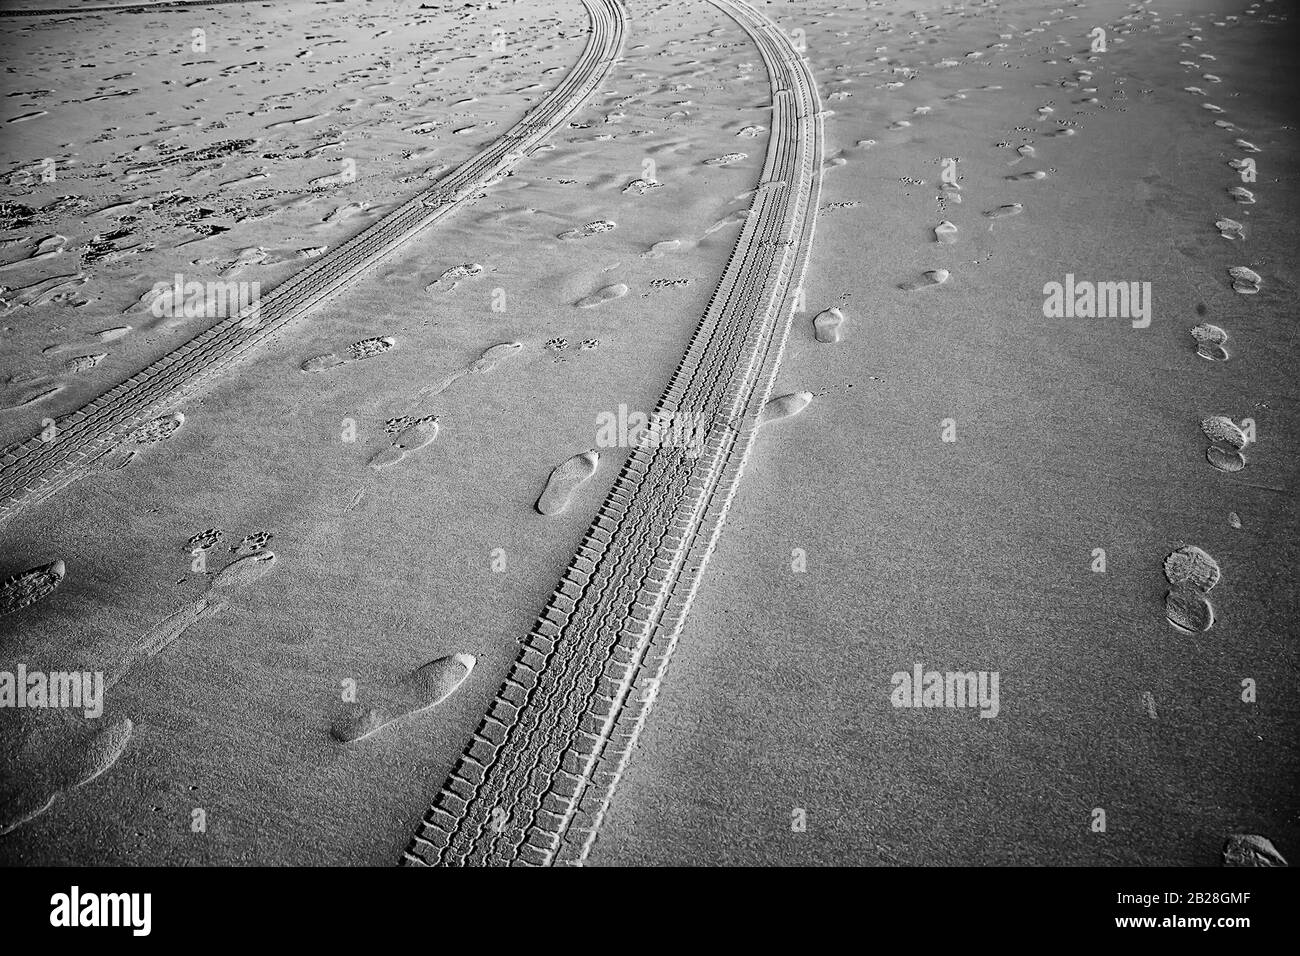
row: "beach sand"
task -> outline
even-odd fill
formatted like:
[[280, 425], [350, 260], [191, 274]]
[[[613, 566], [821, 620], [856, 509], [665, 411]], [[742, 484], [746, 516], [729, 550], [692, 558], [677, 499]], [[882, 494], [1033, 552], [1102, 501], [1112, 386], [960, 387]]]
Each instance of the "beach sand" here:
[[[800, 298], [771, 395], [811, 394], [763, 423], [650, 714], [591, 847], [588, 864], [1214, 864], [1230, 833], [1260, 833], [1294, 856], [1296, 795], [1296, 426], [1290, 306], [1296, 290], [1296, 96], [1278, 82], [1296, 38], [1293, 4], [1233, 0], [861, 4], [786, 0], [758, 5], [806, 55], [824, 107], [820, 201]], [[0, 577], [64, 560], [57, 588], [0, 619], [0, 669], [103, 671], [112, 676], [103, 716], [0, 708], [0, 857], [5, 864], [394, 864], [493, 702], [631, 450], [602, 443], [600, 423], [656, 407], [724, 273], [760, 178], [773, 113], [762, 58], [737, 22], [707, 0], [630, 1], [622, 56], [546, 145], [178, 406], [181, 414], [0, 525]], [[0, 446], [23, 441], [199, 334], [211, 319], [158, 317], [140, 297], [173, 278], [278, 285], [465, 161], [520, 119], [581, 57], [589, 26], [582, 4], [378, 3], [286, 3], [0, 20], [6, 55], [0, 281]], [[894, 674], [922, 670], [998, 673], [999, 710], [893, 707]], [[1045, 316], [1045, 285], [1078, 281], [1149, 283], [1150, 318]], [[1213, 627], [1185, 634], [1166, 617], [1166, 555], [1191, 544], [1213, 556], [1221, 577], [1188, 605], [1213, 604]], [[1217, 414], [1255, 425], [1239, 471], [1214, 467], [1201, 421]], [[1226, 329], [1226, 361], [1206, 360], [1190, 330], [1202, 322]], [[1234, 290], [1228, 270], [1243, 265], [1262, 277], [1257, 295]], [[382, 726], [357, 740], [348, 728], [370, 707]], [[1253, 183], [1227, 164], [1247, 158], [1259, 169]], [[1223, 217], [1242, 223], [1242, 240], [1219, 235]], [[1092, 27], [1106, 29], [1108, 50], [1090, 51]]]

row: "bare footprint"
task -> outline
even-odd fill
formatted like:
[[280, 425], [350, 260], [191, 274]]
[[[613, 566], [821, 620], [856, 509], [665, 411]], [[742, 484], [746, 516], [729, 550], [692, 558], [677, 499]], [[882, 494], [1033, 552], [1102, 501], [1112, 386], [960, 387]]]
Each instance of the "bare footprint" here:
[[609, 302], [627, 295], [629, 289], [627, 285], [619, 283], [605, 287], [593, 293], [578, 300], [575, 305], [580, 308], [592, 308]]
[[813, 398], [813, 394], [808, 391], [801, 391], [780, 396], [769, 400], [760, 411], [758, 418], [758, 426], [763, 426], [776, 421], [797, 415], [807, 408]]
[[0, 618], [34, 604], [51, 594], [62, 582], [66, 574], [66, 568], [63, 560], [57, 560], [48, 564], [15, 574], [0, 583]]
[[1240, 204], [1253, 204], [1257, 201], [1252, 191], [1240, 186], [1229, 187], [1227, 192], [1234, 200]]
[[494, 345], [485, 350], [468, 368], [469, 372], [482, 374], [491, 371], [499, 361], [518, 355], [522, 352], [523, 344], [519, 342], [511, 342]]
[[468, 678], [477, 660], [470, 654], [458, 653], [433, 661], [417, 669], [396, 688], [390, 699], [376, 706], [353, 705], [333, 722], [331, 733], [335, 740], [346, 743], [360, 740], [392, 724], [425, 712], [448, 698]]
[[554, 468], [548, 479], [544, 490], [535, 505], [537, 511], [544, 515], [550, 516], [562, 513], [567, 510], [572, 496], [578, 487], [593, 476], [599, 464], [599, 454], [594, 449], [587, 452], [573, 456]]
[[344, 356], [330, 353], [313, 357], [303, 362], [301, 369], [306, 372], [316, 373], [386, 353], [396, 347], [396, 340], [391, 337], [378, 337], [359, 341], [349, 346]]
[[819, 313], [814, 319], [814, 332], [816, 341], [824, 343], [838, 343], [841, 339], [841, 329], [846, 317], [839, 308], [832, 308]]
[[136, 666], [153, 657], [172, 644], [190, 627], [199, 621], [216, 615], [228, 606], [222, 599], [210, 600], [204, 597], [163, 618], [130, 647], [112, 673], [105, 678], [105, 690], [113, 687]]
[[259, 580], [272, 570], [276, 561], [275, 552], [265, 551], [239, 558], [222, 569], [211, 582], [210, 590], [220, 591], [241, 589]]
[[900, 284], [899, 288], [905, 291], [916, 291], [934, 287], [946, 283], [950, 276], [949, 270], [941, 269], [924, 271], [919, 279]]
[[958, 227], [948, 220], [942, 220], [934, 229], [936, 241], [942, 244], [950, 244], [956, 241], [957, 237]]

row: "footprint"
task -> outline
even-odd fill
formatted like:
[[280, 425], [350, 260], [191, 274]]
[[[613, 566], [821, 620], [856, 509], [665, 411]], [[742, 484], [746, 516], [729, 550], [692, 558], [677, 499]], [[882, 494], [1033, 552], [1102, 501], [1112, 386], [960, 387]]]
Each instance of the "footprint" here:
[[1234, 141], [1234, 145], [1247, 152], [1254, 153], [1262, 152], [1262, 150], [1248, 141], [1239, 138]]
[[1018, 215], [1023, 212], [1023, 206], [1019, 203], [1011, 203], [999, 206], [984, 213], [987, 218], [994, 219], [1000, 219]]
[[1207, 461], [1218, 470], [1231, 473], [1238, 472], [1246, 466], [1246, 460], [1242, 451], [1249, 441], [1245, 432], [1225, 416], [1211, 416], [1201, 422], [1201, 429], [1211, 443], [1206, 452]]
[[425, 664], [398, 685], [391, 701], [372, 707], [355, 704], [333, 722], [331, 733], [335, 740], [346, 743], [360, 740], [389, 725], [424, 712], [445, 700], [459, 688], [473, 670], [476, 660], [471, 654], [457, 653]]
[[1221, 578], [1221, 570], [1216, 561], [1201, 548], [1194, 546], [1184, 546], [1171, 552], [1164, 560], [1164, 573], [1170, 585], [1176, 588], [1193, 590], [1207, 593], [1215, 587]]
[[482, 374], [492, 370], [499, 361], [518, 355], [522, 352], [523, 344], [519, 342], [511, 342], [494, 345], [485, 350], [468, 368], [469, 372]]
[[220, 599], [210, 600], [204, 596], [164, 618], [151, 628], [128, 649], [111, 674], [105, 678], [105, 689], [111, 689], [136, 666], [153, 657], [172, 644], [191, 626], [201, 620], [215, 615], [227, 607], [226, 601]]
[[1223, 850], [1223, 865], [1227, 867], [1285, 867], [1289, 865], [1276, 848], [1267, 838], [1254, 834], [1233, 834], [1226, 841]]
[[759, 427], [779, 420], [797, 415], [808, 407], [814, 395], [808, 391], [802, 391], [787, 394], [769, 400], [763, 407], [759, 414], [757, 423]]
[[48, 387], [41, 387], [21, 394], [12, 400], [4, 399], [0, 409], [7, 410], [18, 409], [38, 403], [52, 397], [64, 390], [66, 386], [61, 384]]
[[262, 551], [254, 554], [239, 558], [222, 569], [211, 582], [210, 590], [231, 591], [244, 588], [259, 580], [272, 570], [277, 559], [273, 551]]
[[337, 208], [325, 216], [321, 221], [326, 223], [344, 220], [352, 217], [362, 212], [368, 208], [368, 203], [351, 202]]
[[592, 308], [625, 296], [629, 290], [628, 286], [620, 283], [605, 287], [592, 294], [578, 300], [575, 305], [581, 308]]
[[593, 476], [599, 464], [599, 454], [594, 449], [587, 452], [573, 456], [554, 468], [549, 477], [544, 490], [535, 505], [537, 511], [544, 515], [551, 516], [562, 513], [567, 510], [572, 496], [578, 487]]
[[1253, 204], [1257, 201], [1252, 191], [1240, 186], [1229, 187], [1227, 192], [1234, 200], [1240, 204]]
[[899, 288], [905, 291], [916, 291], [937, 286], [947, 282], [950, 276], [949, 270], [941, 269], [923, 271], [921, 278], [900, 284]]
[[470, 263], [455, 266], [446, 270], [439, 278], [425, 287], [425, 292], [436, 293], [444, 293], [453, 291], [461, 281], [477, 277], [483, 272], [483, 266], [476, 263]]
[[236, 545], [232, 546], [230, 550], [238, 557], [244, 557], [257, 554], [264, 551], [268, 542], [273, 538], [273, 534], [265, 531], [259, 531], [245, 537]]
[[[417, 392], [410, 402], [412, 406], [419, 404], [431, 396], [443, 393], [460, 380], [471, 374], [485, 374], [493, 369], [498, 362], [518, 354], [523, 350], [523, 343], [511, 342], [494, 345], [483, 351], [478, 359], [465, 368], [456, 371], [438, 383], [424, 386]], [[433, 416], [418, 417], [402, 416], [398, 419], [389, 419], [389, 426], [400, 421], [402, 427], [392, 427], [387, 430], [393, 435], [407, 427], [437, 419]]]
[[841, 328], [845, 320], [845, 316], [839, 308], [832, 308], [819, 313], [814, 319], [814, 331], [816, 341], [824, 343], [838, 343], [841, 338]]
[[1215, 225], [1220, 231], [1221, 236], [1230, 240], [1244, 239], [1244, 225], [1237, 221], [1227, 218], [1221, 218], [1215, 221]]
[[61, 373], [72, 375], [81, 374], [96, 367], [106, 358], [108, 353], [98, 353], [74, 357], [64, 362], [61, 367]]
[[958, 229], [955, 224], [947, 220], [942, 220], [934, 229], [936, 241], [942, 244], [950, 244], [956, 241]]
[[622, 191], [625, 194], [642, 196], [654, 189], [662, 187], [663, 183], [653, 180], [641, 179], [637, 179], [628, 183]]
[[1235, 266], [1228, 269], [1229, 276], [1232, 280], [1232, 287], [1234, 291], [1244, 295], [1257, 294], [1262, 283], [1262, 278], [1252, 270], [1243, 266]]
[[66, 575], [66, 568], [63, 560], [57, 560], [48, 564], [15, 574], [0, 583], [0, 618], [31, 605], [43, 599], [53, 592], [62, 582]]
[[315, 373], [341, 366], [352, 362], [374, 357], [392, 350], [396, 345], [396, 340], [391, 337], [379, 337], [359, 341], [349, 346], [345, 355], [341, 357], [334, 353], [330, 353], [313, 357], [305, 361], [301, 367], [302, 371]]
[[557, 238], [563, 240], [573, 240], [585, 238], [612, 230], [617, 227], [615, 222], [608, 220], [597, 220], [588, 223], [583, 226], [558, 234]]
[[1244, 456], [1239, 450], [1227, 449], [1217, 445], [1212, 445], [1207, 449], [1206, 456], [1207, 461], [1218, 470], [1230, 473], [1241, 471], [1246, 466], [1246, 460]]
[[1212, 441], [1225, 443], [1240, 451], [1248, 442], [1247, 434], [1229, 418], [1225, 416], [1212, 416], [1201, 421], [1201, 428], [1206, 437]]
[[717, 166], [727, 166], [742, 161], [747, 158], [747, 154], [742, 152], [732, 152], [716, 157], [711, 158], [703, 161], [704, 165]]
[[373, 457], [368, 466], [377, 471], [398, 463], [413, 452], [428, 446], [437, 438], [440, 428], [437, 416], [429, 416], [419, 420], [396, 435], [391, 445]]
[[183, 548], [187, 553], [194, 554], [198, 552], [207, 552], [214, 549], [224, 536], [224, 530], [217, 528], [209, 528], [198, 533], [189, 538]]
[[672, 239], [659, 242], [652, 245], [648, 251], [642, 254], [642, 258], [656, 259], [661, 258], [667, 253], [675, 251], [681, 247], [681, 241], [676, 239]]
[[1004, 178], [1010, 181], [1017, 182], [1041, 180], [1046, 178], [1048, 174], [1044, 171], [1040, 170], [1034, 170], [1018, 174], [1010, 175]]
[[0, 835], [8, 833], [44, 812], [62, 795], [86, 785], [111, 768], [124, 752], [133, 731], [133, 723], [127, 718], [119, 718], [93, 735], [75, 751], [59, 750], [53, 767], [40, 769], [20, 775], [25, 787], [0, 802]]
[[1194, 590], [1179, 589], [1167, 592], [1165, 601], [1167, 618], [1174, 627], [1183, 632], [1191, 634], [1208, 631], [1213, 625], [1215, 619], [1213, 607], [1204, 594]]
[[1229, 356], [1224, 345], [1229, 335], [1222, 328], [1208, 323], [1203, 323], [1191, 329], [1191, 334], [1197, 343], [1197, 355], [1211, 361], [1227, 361]]
[[385, 432], [390, 435], [394, 436], [423, 421], [431, 420], [432, 416], [425, 418], [417, 418], [407, 415], [404, 415], [389, 419], [385, 423]]

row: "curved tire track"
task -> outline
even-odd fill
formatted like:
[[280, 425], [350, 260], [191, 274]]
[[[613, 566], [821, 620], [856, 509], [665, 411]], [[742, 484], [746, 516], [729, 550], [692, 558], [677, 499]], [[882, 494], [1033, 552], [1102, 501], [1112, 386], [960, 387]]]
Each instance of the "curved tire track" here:
[[560, 84], [510, 130], [436, 183], [272, 290], [257, 304], [224, 319], [79, 410], [58, 420], [51, 430], [0, 452], [0, 524], [73, 482], [136, 427], [171, 408], [281, 332], [293, 321], [353, 282], [380, 261], [478, 192], [500, 179], [588, 98], [622, 50], [624, 15], [621, 0], [582, 0], [592, 26], [588, 41], [577, 62]]
[[651, 432], [668, 429], [674, 419], [708, 426], [703, 451], [696, 457], [648, 438], [632, 451], [588, 533], [475, 735], [401, 858], [404, 865], [578, 864], [584, 861], [652, 703], [754, 440], [758, 414], [769, 397], [811, 247], [820, 187], [822, 130], [819, 95], [810, 70], [778, 27], [743, 0], [708, 0], [738, 22], [760, 51], [769, 74], [774, 113], [762, 181], [717, 289], [652, 419]]

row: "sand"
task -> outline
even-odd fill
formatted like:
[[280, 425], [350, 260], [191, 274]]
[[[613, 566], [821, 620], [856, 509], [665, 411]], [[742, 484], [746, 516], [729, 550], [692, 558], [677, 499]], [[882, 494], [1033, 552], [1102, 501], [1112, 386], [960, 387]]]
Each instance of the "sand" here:
[[[574, 701], [614, 700], [610, 728], [639, 735], [630, 753], [604, 752], [618, 786], [588, 767], [564, 863], [637, 864], [1216, 864], [1230, 834], [1263, 834], [1249, 858], [1295, 855], [1296, 707], [1284, 690], [1295, 683], [1295, 406], [1288, 357], [1295, 215], [1293, 95], [1275, 83], [1295, 25], [1282, 2], [940, 4], [760, 3], [817, 82], [817, 197], [792, 254], [788, 299], [746, 404], [709, 422], [728, 511], [703, 520], [683, 580], [645, 646], [656, 659]], [[170, 409], [148, 414], [56, 494], [25, 504], [0, 523], [0, 579], [63, 561], [59, 583], [0, 618], [0, 668], [101, 670], [112, 677], [103, 718], [0, 709], [0, 798], [22, 820], [0, 839], [0, 863], [392, 865], [442, 822], [483, 817], [484, 863], [521, 853], [550, 813], [479, 803], [462, 813], [438, 789], [474, 773], [475, 735], [529, 719], [519, 667], [555, 668], [536, 635], [538, 612], [592, 600], [564, 588], [619, 497], [633, 441], [595, 450], [597, 423], [620, 408], [651, 414], [692, 348], [718, 355], [695, 336], [745, 226], [794, 186], [761, 181], [774, 118], [763, 57], [724, 3], [630, 0], [620, 59], [544, 141], [308, 314], [289, 322]], [[0, 446], [27, 440], [198, 335], [212, 320], [167, 308], [174, 277], [277, 287], [493, 143], [582, 61], [589, 15], [577, 0], [471, 7], [378, 0], [364, 5], [293, 2], [0, 20], [7, 56], [0, 172], [7, 182], [0, 259]], [[1000, 710], [893, 707], [891, 675], [922, 670], [999, 673]], [[1045, 284], [1078, 281], [1150, 283], [1150, 317], [1045, 316]], [[1109, 49], [1091, 54], [1088, 31], [1104, 23]], [[1248, 155], [1260, 173], [1235, 196]]]

